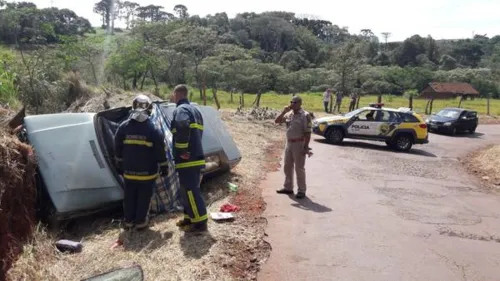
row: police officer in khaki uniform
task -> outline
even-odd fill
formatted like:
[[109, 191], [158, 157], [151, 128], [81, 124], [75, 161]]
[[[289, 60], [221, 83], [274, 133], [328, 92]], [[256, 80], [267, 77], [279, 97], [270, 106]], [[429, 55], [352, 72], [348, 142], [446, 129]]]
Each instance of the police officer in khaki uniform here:
[[286, 121], [287, 129], [286, 135], [287, 139], [285, 151], [284, 164], [285, 181], [282, 189], [277, 190], [277, 193], [282, 194], [294, 194], [293, 188], [294, 168], [296, 173], [297, 179], [298, 191], [296, 195], [296, 198], [300, 199], [305, 197], [306, 189], [305, 163], [306, 157], [309, 151], [309, 144], [311, 136], [312, 124], [312, 118], [310, 114], [302, 109], [302, 99], [298, 96], [294, 96], [290, 102], [289, 106], [285, 107], [281, 114], [276, 118], [275, 123], [280, 124]]

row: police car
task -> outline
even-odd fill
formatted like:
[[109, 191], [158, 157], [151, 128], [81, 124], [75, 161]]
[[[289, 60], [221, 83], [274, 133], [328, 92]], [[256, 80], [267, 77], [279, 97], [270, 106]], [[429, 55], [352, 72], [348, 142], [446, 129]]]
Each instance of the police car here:
[[336, 144], [340, 144], [344, 138], [359, 139], [375, 141], [383, 141], [390, 147], [399, 151], [409, 151], [413, 144], [424, 144], [428, 143], [428, 131], [426, 123], [419, 115], [407, 108], [400, 108], [396, 109], [383, 107], [383, 103], [376, 103], [369, 106], [358, 109], [343, 115], [329, 116], [318, 118], [313, 121], [313, 133], [324, 137], [329, 143]]

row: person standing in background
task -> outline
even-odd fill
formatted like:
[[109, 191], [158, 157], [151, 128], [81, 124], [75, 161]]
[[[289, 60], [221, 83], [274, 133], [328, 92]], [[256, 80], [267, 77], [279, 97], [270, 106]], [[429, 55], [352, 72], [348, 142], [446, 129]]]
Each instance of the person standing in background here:
[[324, 105], [325, 113], [328, 113], [328, 107], [331, 97], [331, 90], [329, 87], [323, 94], [323, 101]]
[[335, 108], [337, 108], [337, 113], [340, 113], [340, 109], [342, 101], [342, 91], [337, 91], [336, 96], [336, 102], [334, 106], [334, 110], [333, 110], [335, 113]]
[[356, 92], [352, 92], [350, 96], [351, 98], [350, 104], [349, 107], [349, 112], [353, 111], [355, 109], [357, 100], [358, 98], [358, 96]]

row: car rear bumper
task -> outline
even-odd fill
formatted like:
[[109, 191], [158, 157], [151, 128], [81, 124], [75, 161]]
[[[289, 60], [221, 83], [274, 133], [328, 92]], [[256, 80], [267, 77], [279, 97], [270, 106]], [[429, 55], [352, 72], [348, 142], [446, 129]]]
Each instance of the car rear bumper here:
[[418, 139], [414, 142], [417, 144], [425, 144], [429, 143], [429, 142], [428, 138], [424, 139]]

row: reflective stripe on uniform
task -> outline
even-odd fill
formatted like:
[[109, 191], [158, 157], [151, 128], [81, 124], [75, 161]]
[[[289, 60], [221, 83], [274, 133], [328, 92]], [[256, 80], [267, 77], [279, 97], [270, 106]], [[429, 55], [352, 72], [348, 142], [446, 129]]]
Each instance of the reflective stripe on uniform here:
[[200, 130], [204, 130], [204, 126], [200, 124], [196, 123], [191, 123], [190, 126], [190, 128], [198, 129]]
[[208, 215], [206, 213], [205, 215], [200, 217], [198, 209], [192, 191], [187, 191], [188, 196], [190, 205], [193, 211], [194, 218], [190, 218], [191, 223], [196, 223], [207, 220], [208, 219]]
[[119, 162], [123, 161], [123, 159], [118, 157], [115, 157], [115, 159], [118, 163]]
[[174, 134], [177, 132], [176, 128], [175, 128], [171, 130], [171, 133]]
[[168, 166], [169, 161], [168, 163], [168, 161], [164, 162], [161, 162], [159, 165], [163, 167], [164, 166]]
[[175, 148], [181, 148], [179, 149], [188, 148], [189, 143], [175, 143]]
[[199, 161], [183, 162], [185, 163], [176, 164], [175, 168], [186, 168], [200, 166], [207, 164], [205, 160], [197, 160]]
[[154, 143], [142, 140], [133, 140], [127, 139], [122, 143], [126, 144], [135, 145], [143, 145], [148, 147], [152, 147]]
[[158, 176], [158, 174], [150, 175], [134, 175], [124, 174], [124, 178], [126, 179], [133, 180], [143, 181], [152, 180], [156, 179]]

